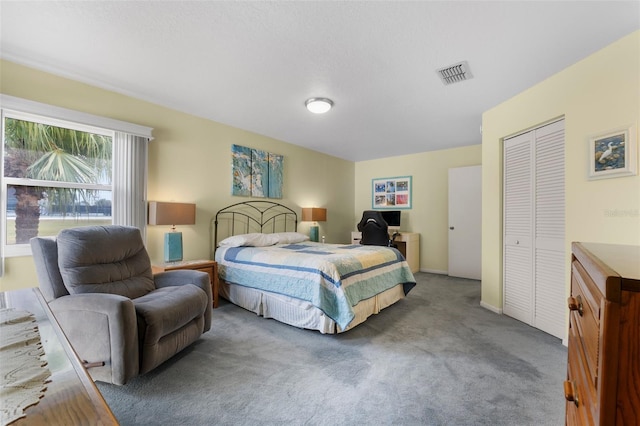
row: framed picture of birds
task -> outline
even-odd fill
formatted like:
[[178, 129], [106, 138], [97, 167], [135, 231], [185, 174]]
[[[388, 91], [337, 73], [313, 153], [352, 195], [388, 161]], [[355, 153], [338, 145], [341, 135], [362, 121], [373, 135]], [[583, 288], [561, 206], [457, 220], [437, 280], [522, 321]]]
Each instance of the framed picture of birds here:
[[609, 131], [605, 133], [589, 138], [590, 161], [589, 170], [589, 179], [595, 179], [637, 175], [637, 126], [634, 124]]

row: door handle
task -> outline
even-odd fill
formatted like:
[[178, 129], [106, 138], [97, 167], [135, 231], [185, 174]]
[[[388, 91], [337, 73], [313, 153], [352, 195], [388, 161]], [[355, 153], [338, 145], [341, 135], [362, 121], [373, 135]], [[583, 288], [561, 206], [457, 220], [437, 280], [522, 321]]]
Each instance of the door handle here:
[[450, 230], [454, 230], [454, 227], [452, 226], [449, 227]]

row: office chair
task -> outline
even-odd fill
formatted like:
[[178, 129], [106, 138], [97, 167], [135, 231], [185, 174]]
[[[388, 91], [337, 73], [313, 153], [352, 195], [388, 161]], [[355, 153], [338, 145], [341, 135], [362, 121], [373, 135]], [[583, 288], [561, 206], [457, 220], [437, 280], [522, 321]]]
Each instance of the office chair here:
[[367, 245], [372, 245], [385, 246], [397, 248], [397, 245], [395, 245], [394, 240], [397, 234], [395, 232], [392, 238], [389, 238], [388, 230], [388, 226], [382, 215], [379, 211], [368, 210], [363, 212], [362, 220], [358, 223], [357, 228], [362, 234], [360, 244]]

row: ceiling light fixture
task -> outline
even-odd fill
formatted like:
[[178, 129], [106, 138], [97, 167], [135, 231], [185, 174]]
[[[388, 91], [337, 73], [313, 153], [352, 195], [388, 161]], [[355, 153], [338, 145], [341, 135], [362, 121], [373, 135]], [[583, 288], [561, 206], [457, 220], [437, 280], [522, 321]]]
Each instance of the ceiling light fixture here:
[[327, 98], [310, 98], [304, 103], [309, 111], [316, 114], [322, 114], [327, 112], [331, 109], [333, 105], [333, 101]]

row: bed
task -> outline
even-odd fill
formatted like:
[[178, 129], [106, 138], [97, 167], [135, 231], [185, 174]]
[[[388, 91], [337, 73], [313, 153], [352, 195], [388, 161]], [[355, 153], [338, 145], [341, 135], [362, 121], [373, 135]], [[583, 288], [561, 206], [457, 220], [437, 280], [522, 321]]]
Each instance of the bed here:
[[415, 285], [415, 279], [407, 263], [398, 250], [386, 247], [319, 243], [309, 241], [307, 236], [297, 232], [297, 213], [281, 204], [261, 200], [233, 204], [218, 211], [212, 222], [212, 242], [213, 258], [217, 261], [220, 283], [220, 296], [241, 307], [266, 318], [271, 318], [296, 327], [315, 330], [325, 334], [341, 333], [351, 329], [375, 314], [404, 298]]

